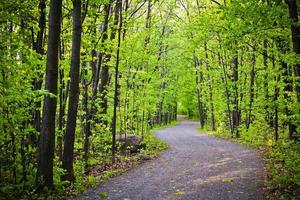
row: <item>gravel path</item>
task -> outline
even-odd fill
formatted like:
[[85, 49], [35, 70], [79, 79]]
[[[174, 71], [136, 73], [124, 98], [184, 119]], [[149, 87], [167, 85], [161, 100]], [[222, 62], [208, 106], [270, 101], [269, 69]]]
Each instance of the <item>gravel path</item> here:
[[183, 121], [179, 125], [161, 130], [157, 132], [157, 136], [163, 139], [170, 145], [170, 149], [154, 160], [147, 162], [136, 168], [131, 170], [120, 176], [113, 178], [97, 187], [87, 191], [76, 199], [101, 199], [98, 193], [103, 192], [108, 194], [107, 199], [120, 200], [155, 200], [174, 200], [178, 199], [193, 200], [233, 200], [237, 199], [248, 200], [257, 200], [264, 199], [263, 188], [263, 166], [262, 161], [254, 150], [245, 147], [240, 145], [211, 137], [197, 132], [198, 123], [189, 121]]

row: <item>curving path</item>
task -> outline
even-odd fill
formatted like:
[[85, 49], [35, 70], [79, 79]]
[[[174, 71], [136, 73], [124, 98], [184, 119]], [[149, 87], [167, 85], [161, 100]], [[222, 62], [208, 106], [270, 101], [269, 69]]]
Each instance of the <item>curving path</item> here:
[[107, 199], [120, 200], [174, 200], [178, 199], [193, 200], [233, 200], [237, 199], [246, 200], [257, 200], [264, 199], [263, 188], [263, 165], [261, 160], [256, 151], [234, 143], [221, 140], [197, 132], [198, 123], [189, 121], [182, 121], [179, 125], [161, 130], [156, 133], [158, 137], [163, 139], [170, 144], [170, 149], [164, 153], [157, 159], [147, 162], [136, 168], [131, 170], [100, 185], [96, 188], [90, 189], [76, 199], [90, 199], [88, 200], [101, 199], [98, 193], [103, 192], [108, 194]]

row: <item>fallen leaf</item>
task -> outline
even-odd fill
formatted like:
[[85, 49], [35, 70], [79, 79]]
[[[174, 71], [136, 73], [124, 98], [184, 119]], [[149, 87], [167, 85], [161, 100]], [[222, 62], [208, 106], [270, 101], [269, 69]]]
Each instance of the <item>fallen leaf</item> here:
[[233, 182], [233, 179], [231, 178], [225, 178], [224, 177], [223, 182], [230, 183], [228, 182]]
[[180, 197], [185, 195], [185, 192], [183, 191], [177, 191], [175, 194], [175, 195]]

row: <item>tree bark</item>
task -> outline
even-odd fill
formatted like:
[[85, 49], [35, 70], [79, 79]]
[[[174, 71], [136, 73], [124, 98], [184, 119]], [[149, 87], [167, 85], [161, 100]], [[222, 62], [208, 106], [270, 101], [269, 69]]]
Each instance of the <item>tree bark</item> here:
[[[288, 6], [289, 12], [289, 16], [292, 21], [291, 29], [292, 35], [293, 51], [297, 54], [295, 55], [300, 56], [300, 29], [298, 15], [298, 10], [297, 1], [295, 0], [286, 0], [286, 2]], [[294, 70], [296, 78], [296, 87], [295, 87], [297, 95], [297, 101], [300, 102], [300, 64], [299, 62], [294, 66]]]
[[252, 66], [250, 74], [250, 83], [249, 100], [249, 109], [246, 121], [246, 129], [248, 130], [250, 126], [252, 114], [251, 115], [252, 111], [252, 107], [254, 98], [254, 87], [255, 71], [255, 66], [256, 62], [255, 53], [255, 49], [253, 49], [252, 64]]
[[63, 141], [64, 131], [63, 131], [65, 124], [65, 98], [66, 100], [64, 89], [65, 91], [65, 81], [63, 80], [64, 78], [64, 71], [65, 70], [61, 69], [59, 71], [59, 79], [60, 83], [59, 94], [59, 101], [60, 99], [59, 105], [59, 109], [58, 126], [59, 134], [57, 138], [57, 148], [59, 159], [62, 160], [63, 152]]
[[38, 187], [42, 189], [45, 185], [49, 188], [53, 188], [53, 160], [54, 156], [55, 136], [55, 120], [57, 100], [56, 99], [57, 92], [58, 70], [58, 54], [61, 26], [62, 4], [62, 0], [51, 0], [50, 3], [49, 24], [48, 41], [47, 56], [46, 69], [45, 88], [51, 95], [55, 95], [55, 97], [48, 95], [46, 95], [44, 99], [43, 114], [42, 126], [39, 144], [38, 171]]
[[[102, 96], [103, 91], [101, 90], [101, 86], [99, 86], [99, 81], [102, 76], [101, 74], [103, 74], [103, 70], [107, 70], [105, 68], [101, 70], [101, 69], [103, 62], [103, 58], [106, 51], [105, 42], [108, 38], [108, 32], [107, 34], [109, 21], [111, 6], [111, 0], [109, 0], [109, 1], [104, 7], [105, 14], [104, 15], [104, 20], [102, 24], [102, 32], [101, 45], [103, 49], [101, 52], [97, 52], [96, 54], [98, 59], [97, 60], [96, 67], [96, 71], [93, 82], [93, 91], [92, 98], [91, 119], [94, 119], [95, 121], [94, 117], [96, 113], [96, 105], [95, 101], [97, 97], [98, 91], [98, 86], [99, 88], [99, 92]], [[101, 83], [102, 85], [102, 80]]]
[[274, 123], [273, 121], [274, 127], [274, 135], [275, 141], [277, 141], [279, 137], [278, 132], [278, 102], [279, 92], [280, 90], [278, 85], [280, 79], [280, 75], [277, 75], [276, 79], [276, 83], [278, 83], [275, 85], [274, 92], [274, 102], [275, 104], [274, 113], [275, 111], [274, 116], [275, 114], [274, 119]]
[[64, 180], [74, 181], [73, 162], [74, 141], [75, 139], [76, 123], [78, 107], [79, 91], [80, 67], [80, 56], [81, 34], [82, 29], [81, 18], [81, 0], [73, 0], [73, 22], [72, 45], [71, 65], [70, 76], [70, 89], [69, 96], [68, 113], [66, 130], [64, 144], [64, 151], [62, 163], [62, 168], [66, 170], [66, 173], [62, 177], [63, 181]]
[[208, 63], [208, 62], [209, 57], [208, 56], [207, 44], [206, 42], [204, 47], [205, 49], [206, 66], [208, 73], [208, 82], [209, 92], [210, 108], [210, 112], [211, 116], [210, 118], [211, 126], [211, 130], [214, 131], [216, 130], [215, 123], [214, 107], [213, 94], [212, 80], [210, 76], [210, 67]]
[[[218, 54], [219, 60], [219, 64], [222, 66], [224, 79], [225, 89], [226, 101], [228, 117], [230, 129], [232, 136], [232, 138], [234, 133], [232, 120], [231, 116], [230, 101], [229, 87], [228, 84], [227, 74], [224, 61], [222, 57], [221, 53]], [[220, 53], [222, 49], [221, 50], [221, 45], [220, 48]]]
[[234, 93], [233, 104], [232, 119], [233, 129], [237, 138], [239, 137], [239, 133], [238, 129], [240, 122], [240, 115], [238, 97], [238, 52], [236, 52], [234, 57], [233, 60], [233, 72], [232, 81], [234, 86], [233, 87]]
[[[107, 98], [109, 79], [109, 68], [108, 64], [110, 61], [112, 52], [110, 49], [110, 52], [109, 52], [104, 55], [103, 62], [102, 71], [101, 69], [100, 77], [101, 81], [99, 87], [100, 99], [100, 103], [101, 109], [100, 114], [105, 115], [107, 112], [108, 107], [107, 102], [108, 104]], [[112, 29], [110, 37], [110, 41], [112, 41], [115, 39], [116, 33], [116, 28], [114, 27], [117, 27], [119, 22], [118, 3], [117, 1], [115, 8], [114, 22], [114, 26]], [[103, 119], [102, 118], [101, 122], [107, 125], [107, 121]]]
[[117, 53], [116, 57], [115, 76], [115, 82], [114, 101], [113, 115], [112, 126], [112, 160], [113, 164], [115, 162], [116, 142], [116, 127], [117, 115], [118, 95], [119, 92], [118, 91], [119, 86], [118, 85], [119, 72], [120, 54], [121, 39], [122, 19], [122, 0], [117, 0], [116, 5], [116, 10], [115, 12], [119, 14], [114, 15], [119, 18], [118, 34], [118, 38]]
[[202, 104], [201, 99], [202, 99], [201, 96], [201, 90], [200, 86], [201, 87], [199, 83], [199, 73], [202, 73], [198, 71], [198, 64], [196, 54], [194, 50], [194, 59], [193, 57], [195, 71], [196, 85], [197, 100], [197, 104], [199, 119], [199, 121], [201, 129], [205, 128], [204, 127], [204, 123], [205, 123], [204, 121], [202, 112], [203, 112]]
[[[37, 34], [36, 42], [34, 46], [35, 50], [38, 54], [42, 55], [44, 54], [43, 43], [44, 34], [45, 30], [46, 20], [46, 12], [45, 14], [46, 5], [45, 0], [40, 0], [39, 5], [39, 10], [40, 14], [39, 21], [39, 30]], [[33, 115], [33, 121], [34, 127], [37, 132], [40, 132], [41, 130], [41, 114], [40, 110], [41, 106], [41, 102], [37, 102], [35, 105], [35, 109]], [[36, 90], [40, 90], [42, 86], [42, 80], [36, 80], [34, 82], [34, 89]], [[39, 74], [38, 77], [41, 79], [43, 75]], [[31, 139], [34, 140], [36, 143], [36, 139], [34, 138]]]
[[263, 43], [264, 48], [263, 52], [263, 56], [264, 72], [264, 90], [265, 110], [265, 120], [271, 125], [270, 121], [269, 104], [269, 87], [268, 72], [269, 74], [268, 65], [268, 42], [266, 38]]

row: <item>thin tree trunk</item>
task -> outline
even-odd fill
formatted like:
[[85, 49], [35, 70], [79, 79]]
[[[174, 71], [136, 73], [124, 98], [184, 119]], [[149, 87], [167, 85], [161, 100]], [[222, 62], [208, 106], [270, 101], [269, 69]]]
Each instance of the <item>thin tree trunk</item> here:
[[116, 4], [116, 8], [117, 7], [115, 12], [119, 14], [117, 15], [115, 15], [119, 18], [118, 37], [118, 42], [116, 59], [115, 74], [115, 82], [114, 101], [113, 118], [112, 125], [112, 161], [114, 164], [115, 160], [116, 142], [116, 128], [117, 114], [118, 96], [118, 87], [119, 89], [118, 82], [119, 72], [120, 54], [121, 38], [122, 20], [122, 0], [117, 0]]
[[[98, 86], [100, 90], [100, 86], [99, 85], [100, 76], [103, 70], [107, 70], [105, 69], [101, 69], [103, 62], [103, 58], [106, 51], [105, 42], [108, 38], [108, 27], [110, 14], [111, 6], [111, 0], [109, 0], [109, 1], [106, 5], [105, 3], [104, 10], [105, 14], [104, 15], [104, 20], [102, 24], [102, 32], [101, 45], [103, 49], [103, 51], [101, 48], [101, 52], [97, 52], [96, 54], [98, 59], [97, 58], [95, 77], [94, 75], [93, 86], [92, 103], [91, 114], [91, 118], [95, 120], [94, 117], [96, 113], [96, 100], [98, 92]], [[103, 91], [104, 90], [101, 90], [99, 92], [102, 96]]]
[[[42, 55], [44, 54], [43, 43], [44, 34], [45, 30], [46, 20], [46, 13], [45, 8], [46, 10], [46, 5], [45, 0], [40, 0], [39, 5], [39, 11], [40, 15], [39, 20], [39, 30], [37, 34], [36, 42], [34, 46], [35, 49], [38, 54]], [[33, 120], [35, 130], [38, 132], [42, 131], [41, 130], [41, 114], [40, 110], [41, 106], [41, 102], [39, 101], [35, 103], [35, 108], [33, 116], [34, 122]], [[38, 76], [41, 80], [35, 80], [34, 83], [34, 89], [36, 90], [40, 90], [42, 86], [42, 80], [43, 75], [41, 74], [38, 75]], [[32, 138], [33, 141], [36, 142], [36, 138]]]
[[233, 104], [232, 119], [233, 129], [236, 135], [235, 135], [237, 139], [239, 136], [239, 131], [238, 129], [240, 121], [240, 113], [239, 109], [238, 94], [238, 63], [238, 52], [236, 52], [233, 61], [233, 77], [232, 79], [234, 87], [234, 95]]
[[[219, 60], [219, 64], [222, 66], [224, 79], [225, 86], [225, 90], [226, 100], [227, 110], [229, 122], [230, 129], [232, 136], [232, 138], [234, 133], [233, 126], [231, 115], [230, 102], [230, 97], [228, 85], [227, 75], [226, 71], [225, 64], [221, 55], [221, 53], [218, 54]], [[221, 45], [220, 48], [220, 53], [222, 49], [221, 50]]]
[[142, 133], [142, 140], [144, 137], [144, 120], [145, 114], [143, 109], [142, 116], [141, 127], [142, 131], [141, 129]]
[[269, 74], [268, 65], [268, 42], [265, 38], [263, 45], [264, 45], [263, 55], [264, 73], [264, 90], [265, 108], [265, 119], [270, 125], [270, 121], [269, 104], [269, 90], [268, 92], [269, 87], [268, 72]]
[[255, 53], [255, 49], [253, 49], [252, 66], [250, 74], [250, 84], [249, 101], [249, 108], [248, 115], [246, 121], [246, 128], [248, 131], [251, 121], [251, 115], [253, 102], [254, 96], [254, 87], [255, 71], [255, 66], [256, 62]]
[[63, 150], [63, 139], [64, 133], [63, 129], [65, 125], [65, 95], [64, 91], [65, 87], [64, 74], [64, 70], [62, 69], [59, 70], [60, 83], [59, 96], [60, 100], [59, 107], [59, 111], [58, 124], [59, 134], [57, 138], [57, 142], [58, 154], [60, 160], [62, 160]]
[[[276, 83], [274, 89], [273, 104], [274, 102], [274, 117], [273, 115], [270, 119], [270, 122], [274, 129], [274, 135], [275, 141], [277, 141], [279, 137], [278, 132], [278, 106], [278, 101], [280, 89], [279, 85], [280, 79], [280, 73], [275, 76], [275, 81]], [[276, 69], [275, 59], [273, 55], [271, 58], [271, 59], [273, 70], [277, 70]]]
[[[105, 115], [107, 112], [108, 107], [107, 103], [108, 103], [107, 97], [109, 81], [109, 68], [108, 64], [110, 61], [112, 53], [112, 50], [108, 50], [110, 51], [104, 55], [103, 62], [102, 71], [101, 69], [100, 77], [101, 81], [99, 86], [100, 100], [100, 105], [101, 107], [100, 114]], [[114, 27], [118, 26], [119, 20], [119, 14], [117, 10], [119, 9], [117, 4], [116, 3], [115, 10], [114, 22], [114, 26], [112, 29], [110, 37], [110, 41], [112, 41], [115, 39], [116, 33], [116, 28]], [[106, 125], [107, 125], [107, 121], [103, 119], [100, 121]]]
[[208, 82], [209, 92], [210, 106], [210, 110], [211, 118], [210, 116], [211, 126], [211, 130], [214, 131], [216, 130], [215, 123], [214, 107], [213, 94], [212, 80], [210, 76], [210, 67], [208, 63], [209, 56], [208, 58], [208, 55], [207, 44], [206, 42], [204, 47], [205, 49], [206, 65], [206, 66], [208, 73]]
[[87, 83], [87, 81], [85, 77], [87, 75], [87, 71], [85, 68], [83, 71], [83, 90], [84, 90], [82, 102], [83, 106], [84, 116], [84, 129], [83, 127], [84, 135], [84, 148], [83, 146], [84, 152], [84, 165], [85, 173], [87, 174], [89, 173], [88, 169], [89, 165], [88, 166], [89, 153], [90, 143], [89, 139], [91, 132], [91, 124], [90, 119], [91, 121], [91, 115], [89, 111], [90, 111], [88, 107], [89, 98], [88, 89], [90, 83]]
[[199, 121], [201, 129], [205, 128], [204, 127], [204, 123], [202, 111], [203, 110], [202, 105], [201, 98], [202, 100], [201, 95], [201, 85], [199, 83], [199, 73], [200, 73], [202, 72], [198, 72], [198, 64], [196, 54], [194, 49], [194, 59], [193, 57], [195, 72], [196, 84], [197, 100], [197, 105], [198, 109]]

